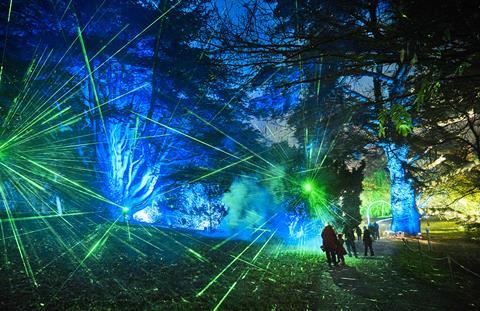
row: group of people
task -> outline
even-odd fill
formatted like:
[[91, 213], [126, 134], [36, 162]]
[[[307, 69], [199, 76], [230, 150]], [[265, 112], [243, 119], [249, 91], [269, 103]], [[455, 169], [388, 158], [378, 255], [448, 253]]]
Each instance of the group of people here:
[[337, 233], [331, 224], [327, 224], [322, 231], [321, 235], [323, 243], [322, 245], [322, 249], [326, 254], [328, 266], [341, 264], [345, 266], [345, 255], [348, 254], [351, 258], [352, 254], [356, 257], [358, 257], [355, 243], [355, 230], [359, 241], [363, 240], [364, 247], [365, 251], [363, 255], [367, 256], [368, 251], [370, 256], [374, 256], [373, 245], [373, 240], [375, 239], [376, 233], [364, 225], [363, 231], [357, 226], [355, 229], [349, 225], [345, 225], [343, 229], [343, 233]]
[[369, 230], [372, 234], [373, 239], [376, 240], [380, 239], [380, 235], [379, 226], [377, 222], [373, 222], [368, 224], [368, 228]]

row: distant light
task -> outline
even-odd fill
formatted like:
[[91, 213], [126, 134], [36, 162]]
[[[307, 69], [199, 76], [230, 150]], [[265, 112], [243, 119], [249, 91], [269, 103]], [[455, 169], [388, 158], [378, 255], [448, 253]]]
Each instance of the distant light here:
[[128, 207], [122, 207], [122, 212], [124, 213], [128, 213], [129, 209]]
[[313, 191], [313, 187], [314, 188], [312, 183], [310, 182], [305, 182], [302, 187], [304, 191], [304, 192], [309, 193]]

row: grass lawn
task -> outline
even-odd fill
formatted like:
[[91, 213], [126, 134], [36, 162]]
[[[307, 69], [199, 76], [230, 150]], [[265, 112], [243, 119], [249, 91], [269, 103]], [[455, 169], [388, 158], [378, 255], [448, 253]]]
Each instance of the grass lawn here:
[[[347, 258], [347, 267], [328, 269], [323, 253], [316, 249], [307, 250], [289, 246], [267, 230], [252, 230], [250, 242], [206, 237], [196, 233], [153, 227], [118, 225], [89, 215], [57, 218], [16, 221], [18, 236], [13, 235], [11, 224], [3, 221], [0, 266], [0, 310], [46, 310], [59, 309], [82, 310], [320, 310], [447, 310], [474, 309], [470, 288], [459, 289], [448, 282], [448, 275], [432, 283], [416, 264], [416, 258], [408, 258], [400, 241], [380, 240], [374, 244], [378, 257]], [[462, 290], [469, 291], [469, 295], [462, 294]]]

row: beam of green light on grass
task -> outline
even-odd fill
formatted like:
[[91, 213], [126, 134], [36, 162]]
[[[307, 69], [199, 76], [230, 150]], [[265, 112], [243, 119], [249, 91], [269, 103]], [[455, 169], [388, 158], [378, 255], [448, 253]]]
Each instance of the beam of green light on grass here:
[[262, 246], [255, 256], [253, 257], [252, 262], [254, 263], [257, 259], [258, 257], [265, 248], [270, 241], [278, 230], [278, 227], [270, 236], [267, 240]]
[[4, 205], [14, 237], [24, 268], [26, 275], [30, 277], [35, 287], [39, 287], [29, 261], [28, 256], [23, 245], [23, 243], [19, 235], [18, 230], [16, 226], [15, 221], [12, 216], [10, 208], [6, 195], [4, 191], [3, 184], [0, 184], [0, 194], [3, 201]]
[[116, 224], [119, 218], [117, 218], [105, 232], [101, 237], [90, 249], [83, 260], [81, 261], [83, 262], [89, 258], [99, 246], [99, 245], [103, 245], [108, 237], [108, 235], [112, 229]]
[[203, 289], [196, 294], [196, 297], [199, 297], [203, 295], [207, 289], [211, 287], [231, 266], [254, 244], [265, 232], [261, 232], [245, 249], [241, 252], [226, 266], [213, 278], [212, 279]]
[[108, 237], [108, 235], [112, 229], [116, 224], [120, 217], [118, 217], [109, 227], [101, 237], [94, 243], [85, 256], [77, 266], [70, 274], [60, 287], [59, 290], [63, 289], [63, 288], [73, 276], [80, 267], [84, 265], [85, 261], [98, 249], [100, 245], [103, 245]]
[[169, 238], [170, 239], [176, 244], [182, 247], [188, 251], [190, 253], [198, 260], [202, 262], [208, 262], [208, 259], [206, 258], [196, 251], [185, 245], [177, 240], [171, 236], [167, 234], [159, 229], [154, 227], [156, 229], [164, 236]]
[[217, 311], [225, 300], [233, 290], [243, 275], [243, 272], [237, 279], [237, 280], [233, 283], [232, 284], [224, 295], [221, 299], [213, 309], [213, 311]]
[[[240, 258], [239, 257], [238, 261], [242, 262], [256, 269], [261, 271], [268, 272], [276, 276], [279, 276], [271, 272], [266, 270], [266, 269], [259, 266], [247, 260]], [[235, 258], [235, 255], [230, 255], [230, 257]]]
[[203, 262], [208, 261], [208, 260], [199, 253], [194, 250], [190, 248], [187, 248], [187, 250], [191, 253], [198, 259]]
[[131, 233], [132, 236], [147, 244], [156, 249], [162, 251], [163, 251], [165, 250], [156, 245], [145, 239], [144, 239], [138, 235], [133, 233]]
[[[222, 298], [214, 308], [213, 310], [218, 310], [221, 304], [222, 304], [232, 291], [236, 285], [240, 280], [240, 279], [244, 279], [249, 272], [251, 268], [247, 268], [246, 271], [242, 272], [235, 282], [233, 283], [232, 284]], [[254, 263], [263, 250], [273, 237], [275, 233], [276, 233], [278, 229], [277, 228], [262, 246], [252, 260], [252, 263]], [[265, 270], [265, 272], [269, 272], [267, 271]]]
[[[171, 239], [177, 244], [181, 246], [186, 249], [189, 253], [193, 254], [198, 260], [204, 262], [208, 261], [206, 258], [196, 251], [184, 245], [173, 238], [169, 236], [168, 237]], [[148, 241], [133, 233], [131, 233], [133, 236], [147, 244], [159, 250], [164, 251], [161, 248]], [[161, 231], [160, 232], [161, 234], [165, 236], [167, 236], [167, 235]], [[146, 232], [151, 236], [151, 235], [147, 230]]]
[[231, 240], [236, 236], [240, 234], [240, 232], [237, 232], [226, 239], [219, 243], [218, 243], [211, 248], [211, 250], [216, 250]]
[[[80, 245], [81, 246], [85, 248], [84, 242], [92, 238], [96, 233], [97, 232], [95, 232], [78, 241], [73, 245], [69, 247], [63, 246], [66, 250], [61, 254], [53, 259], [48, 263], [39, 269], [38, 269], [36, 273], [37, 275], [43, 271], [52, 264], [59, 259], [67, 254], [70, 254], [78, 264], [82, 261], [76, 258], [78, 257], [74, 254], [73, 249]], [[84, 264], [84, 268], [88, 271], [88, 269]]]
[[[146, 258], [147, 257], [149, 257], [145, 253], [141, 251], [137, 248], [131, 245], [131, 243], [127, 243], [124, 239], [112, 233], [110, 233], [111, 236], [116, 239], [121, 243], [139, 255]], [[133, 232], [132, 235], [134, 235]]]
[[[80, 263], [80, 260], [71, 249], [63, 240], [61, 236], [54, 227], [50, 225], [46, 218], [42, 217], [40, 219], [48, 228], [55, 239], [56, 242], [68, 252], [75, 262]], [[24, 185], [18, 184], [19, 185], [13, 184], [16, 188], [18, 192], [27, 203], [35, 212], [40, 213], [36, 209], [33, 204], [29, 199], [27, 195], [28, 191]], [[61, 220], [65, 221], [69, 226], [73, 227], [67, 220], [60, 215], [51, 215], [56, 216], [61, 218]], [[85, 268], [87, 272], [91, 275], [91, 274], [87, 267], [83, 264], [80, 264]], [[47, 204], [40, 197], [36, 197], [44, 204]], [[75, 233], [69, 228], [67, 229], [73, 234]], [[36, 193], [32, 191], [32, 193], [35, 198]]]
[[[47, 230], [50, 228], [42, 228], [41, 229], [31, 230], [33, 231], [24, 232], [17, 235], [19, 236], [29, 235], [31, 234]], [[8, 236], [4, 238], [7, 239], [5, 240], [15, 238], [15, 236], [13, 235], [12, 236]]]
[[1, 223], [0, 221], [0, 228], [2, 236], [2, 241], [4, 252], [4, 262], [5, 266], [7, 266], [9, 261], [8, 260], [7, 249], [6, 245], [5, 234], [2, 221]]

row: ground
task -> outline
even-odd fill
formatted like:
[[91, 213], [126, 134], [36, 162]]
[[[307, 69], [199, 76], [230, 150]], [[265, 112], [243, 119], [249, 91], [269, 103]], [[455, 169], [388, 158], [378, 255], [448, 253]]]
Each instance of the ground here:
[[[376, 257], [347, 258], [347, 267], [328, 268], [322, 251], [287, 245], [270, 231], [256, 228], [245, 228], [251, 237], [249, 241], [207, 237], [195, 232], [113, 223], [95, 216], [76, 216], [16, 221], [18, 235], [16, 239], [8, 222], [2, 222], [2, 256], [0, 263], [0, 310], [60, 309], [81, 310], [158, 310], [162, 309], [185, 310], [351, 310], [475, 310], [480, 303], [478, 295], [480, 280], [455, 265], [452, 279], [446, 262], [431, 260], [419, 256], [417, 242], [412, 240], [408, 244], [413, 251], [406, 249], [400, 239], [383, 239], [374, 243]], [[460, 252], [456, 242], [455, 259], [473, 269], [478, 266], [478, 259], [470, 257], [478, 251], [478, 245], [463, 241]], [[437, 238], [443, 235], [432, 230], [433, 252], [429, 251], [424, 240], [420, 245], [423, 252], [433, 258], [442, 257], [448, 252], [448, 241]], [[24, 247], [25, 266], [18, 249]]]

